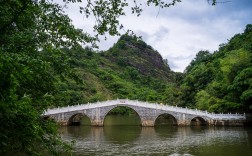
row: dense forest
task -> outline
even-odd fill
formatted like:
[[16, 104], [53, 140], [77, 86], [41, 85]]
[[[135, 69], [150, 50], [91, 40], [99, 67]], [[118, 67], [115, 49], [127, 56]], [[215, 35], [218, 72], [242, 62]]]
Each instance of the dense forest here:
[[229, 43], [221, 44], [218, 51], [217, 51], [212, 54], [207, 51], [201, 51], [196, 55], [195, 59], [191, 61], [190, 65], [186, 68], [184, 77], [180, 83], [180, 90], [182, 94], [180, 97], [182, 107], [183, 106], [188, 106], [196, 108], [203, 110], [207, 110], [211, 112], [251, 112], [252, 108], [252, 38], [252, 25], [250, 24], [245, 27], [244, 33], [235, 35], [227, 42]]

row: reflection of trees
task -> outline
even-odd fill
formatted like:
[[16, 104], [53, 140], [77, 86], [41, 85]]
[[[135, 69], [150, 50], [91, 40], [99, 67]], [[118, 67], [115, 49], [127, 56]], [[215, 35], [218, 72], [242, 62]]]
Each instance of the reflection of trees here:
[[88, 126], [61, 126], [59, 129], [60, 134], [62, 134], [64, 136], [69, 136], [71, 138], [84, 138], [90, 136], [91, 130], [92, 127]]
[[121, 144], [122, 143], [128, 142], [132, 142], [138, 138], [141, 133], [141, 127], [139, 126], [106, 126], [103, 128], [104, 132], [104, 136], [106, 140], [106, 141], [110, 141]]

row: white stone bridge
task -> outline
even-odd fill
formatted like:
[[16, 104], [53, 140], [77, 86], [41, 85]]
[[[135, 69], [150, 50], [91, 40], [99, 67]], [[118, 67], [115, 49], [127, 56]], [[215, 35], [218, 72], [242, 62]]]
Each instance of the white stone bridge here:
[[84, 104], [64, 107], [49, 109], [42, 114], [46, 118], [52, 118], [57, 122], [62, 125], [70, 125], [73, 121], [76, 116], [81, 115], [86, 115], [90, 120], [92, 126], [103, 126], [104, 120], [106, 116], [110, 111], [116, 107], [123, 106], [129, 107], [135, 111], [139, 116], [141, 120], [141, 126], [154, 126], [157, 118], [162, 115], [166, 114], [170, 115], [173, 120], [173, 125], [183, 126], [187, 126], [193, 123], [199, 125], [220, 125], [224, 126], [228, 125], [233, 126], [242, 126], [246, 118], [244, 114], [216, 114], [198, 110], [165, 105], [145, 102], [138, 101], [125, 99], [118, 99], [116, 100], [112, 100], [100, 102]]

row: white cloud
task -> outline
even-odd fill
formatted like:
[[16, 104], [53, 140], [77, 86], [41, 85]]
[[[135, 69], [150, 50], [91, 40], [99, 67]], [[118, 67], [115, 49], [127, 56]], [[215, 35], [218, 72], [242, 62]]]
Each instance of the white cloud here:
[[[139, 17], [130, 14], [120, 19], [125, 28], [133, 30], [138, 35], [143, 36], [143, 40], [145, 41], [160, 53], [163, 57], [168, 59], [173, 70], [182, 72], [194, 57], [199, 50], [209, 50], [212, 52], [218, 49], [219, 44], [227, 42], [234, 34], [242, 32], [247, 23], [243, 23], [245, 19], [250, 18], [251, 11], [241, 9], [235, 10], [230, 10], [230, 5], [234, 5], [233, 3], [221, 5], [221, 4], [214, 7], [209, 4], [204, 0], [187, 0], [167, 9], [160, 10], [155, 7], [150, 7], [144, 6], [144, 13]], [[83, 15], [79, 14], [77, 7], [72, 4], [69, 9], [69, 15], [73, 20], [74, 24], [78, 27], [92, 33], [93, 18], [88, 20], [82, 17]], [[102, 40], [99, 44], [101, 50], [105, 50], [109, 48], [117, 41], [118, 37], [108, 37], [107, 41]]]

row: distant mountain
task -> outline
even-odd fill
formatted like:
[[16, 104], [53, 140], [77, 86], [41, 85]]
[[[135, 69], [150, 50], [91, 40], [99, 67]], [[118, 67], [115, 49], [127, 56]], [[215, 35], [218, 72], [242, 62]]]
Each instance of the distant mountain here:
[[160, 54], [149, 45], [148, 45], [143, 41], [133, 37], [125, 35], [123, 35], [114, 46], [104, 53], [105, 57], [110, 60], [114, 63], [120, 65], [118, 66], [124, 67], [129, 66], [135, 68], [142, 75], [154, 77], [158, 79], [161, 79], [168, 82], [175, 82], [175, 77], [174, 72], [171, 71], [169, 66], [166, 59], [165, 61]]
[[72, 76], [61, 81], [57, 85], [59, 89], [58, 97], [54, 100], [57, 101], [57, 105], [73, 105], [79, 103], [84, 103], [119, 98], [127, 98], [153, 102], [168, 103], [166, 94], [171, 85], [175, 85], [176, 81], [177, 73], [170, 70], [167, 60], [164, 60], [161, 55], [150, 46], [143, 41], [127, 35], [123, 35], [114, 46], [107, 51], [103, 52], [96, 52], [89, 48], [84, 48], [63, 49], [69, 59]]

